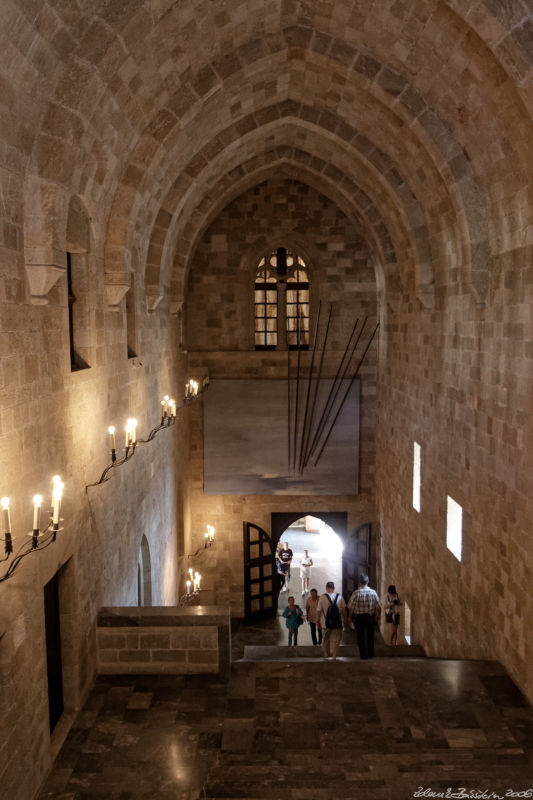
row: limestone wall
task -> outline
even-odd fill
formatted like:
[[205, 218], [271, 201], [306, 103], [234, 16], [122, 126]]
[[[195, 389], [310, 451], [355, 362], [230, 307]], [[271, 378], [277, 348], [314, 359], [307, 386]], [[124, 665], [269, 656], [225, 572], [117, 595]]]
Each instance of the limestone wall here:
[[164, 608], [105, 608], [99, 612], [97, 632], [98, 674], [228, 674], [230, 665], [230, 634], [228, 609], [209, 606], [194, 606], [183, 608], [169, 606]]
[[[533, 645], [529, 622], [533, 613], [531, 524], [533, 509], [531, 399], [533, 388], [533, 340], [531, 248], [523, 248], [495, 259], [492, 296], [485, 307], [479, 307], [469, 291], [445, 291], [444, 283], [433, 313], [405, 306], [390, 315], [386, 331], [388, 358], [380, 364], [377, 463], [377, 490], [382, 541], [382, 589], [392, 582], [412, 609], [413, 637], [432, 656], [479, 658], [493, 658], [502, 662], [525, 693], [533, 697]], [[463, 559], [459, 562], [446, 546], [446, 507], [448, 494], [463, 507]], [[421, 513], [412, 507], [413, 440], [422, 446]]]
[[30, 305], [21, 249], [10, 251], [17, 291], [9, 294], [5, 274], [0, 313], [2, 389], [0, 455], [2, 468], [0, 494], [10, 497], [15, 551], [27, 542], [32, 522], [32, 495], [43, 494], [43, 521], [49, 506], [52, 474], [60, 474], [65, 482], [61, 531], [55, 544], [25, 559], [11, 579], [0, 584], [0, 682], [0, 779], [3, 794], [13, 800], [28, 800], [33, 797], [49, 767], [54, 741], [49, 734], [43, 587], [59, 569], [65, 711], [78, 709], [91, 685], [96, 668], [95, 623], [97, 611], [103, 605], [133, 605], [137, 603], [137, 572], [141, 538], [145, 535], [150, 549], [153, 581], [152, 601], [161, 605], [176, 603], [178, 537], [183, 536], [181, 506], [178, 502], [182, 484], [187, 455], [181, 423], [159, 433], [152, 445], [140, 445], [133, 459], [118, 470], [108, 482], [84, 492], [86, 484], [97, 480], [110, 459], [107, 425], [115, 423], [119, 459], [123, 453], [123, 427], [128, 416], [138, 418], [138, 436], [143, 439], [160, 420], [160, 397], [166, 393], [178, 395], [186, 382], [183, 360], [174, 345], [176, 325], [170, 316], [163, 329], [157, 316], [148, 316], [143, 297], [137, 297], [138, 359], [127, 359], [124, 301], [119, 311], [109, 311], [106, 298], [103, 265], [96, 237], [86, 258], [89, 299], [84, 326], [88, 369], [70, 372], [66, 276], [62, 276], [48, 295], [49, 305]]

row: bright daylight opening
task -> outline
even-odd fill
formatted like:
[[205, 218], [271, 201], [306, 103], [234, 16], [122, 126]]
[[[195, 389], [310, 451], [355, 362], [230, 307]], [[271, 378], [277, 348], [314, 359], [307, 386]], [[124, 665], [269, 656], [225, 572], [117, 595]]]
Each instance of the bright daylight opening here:
[[411, 646], [411, 610], [408, 604], [404, 602], [403, 618], [404, 630], [404, 638], [407, 644]]
[[421, 481], [421, 446], [416, 442], [414, 442], [413, 455], [413, 506], [419, 513], [421, 509], [420, 497]]
[[449, 496], [447, 498], [447, 538], [446, 542], [448, 548], [459, 561], [461, 561], [462, 547], [462, 507]]
[[[301, 576], [301, 565], [305, 558], [304, 549], [312, 561], [309, 573], [308, 591], [316, 587], [319, 596], [325, 592], [325, 586], [328, 581], [333, 581], [337, 592], [342, 592], [342, 558], [343, 544], [337, 533], [328, 525], [318, 518], [308, 515], [292, 523], [281, 536], [279, 542], [282, 547], [285, 541], [293, 554], [290, 569], [290, 577], [287, 590], [280, 592], [278, 603], [278, 619], [283, 636], [283, 641], [285, 645], [285, 621], [281, 615], [286, 607], [288, 596], [293, 595], [296, 603], [304, 610], [309, 596]], [[312, 643], [308, 624], [300, 628], [298, 643], [306, 645]]]

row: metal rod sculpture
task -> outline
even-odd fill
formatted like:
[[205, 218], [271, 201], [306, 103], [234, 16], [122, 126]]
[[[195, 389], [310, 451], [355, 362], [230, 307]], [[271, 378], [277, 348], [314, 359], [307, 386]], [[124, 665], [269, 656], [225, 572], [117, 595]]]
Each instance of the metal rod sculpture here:
[[354, 381], [357, 377], [360, 368], [377, 331], [379, 327], [379, 323], [377, 323], [371, 335], [357, 366], [356, 370], [347, 387], [344, 396], [332, 422], [330, 427], [317, 456], [313, 463], [316, 468], [329, 439], [338, 417], [343, 407]]
[[297, 367], [296, 380], [295, 403], [295, 412], [294, 435], [293, 457], [292, 461], [293, 469], [295, 468], [296, 454], [297, 448], [298, 426], [299, 398], [300, 363], [300, 316], [298, 316], [297, 325]]
[[[306, 440], [304, 446], [304, 452], [307, 453], [308, 444], [312, 429], [316, 404], [319, 385], [320, 383], [326, 347], [329, 331], [332, 312], [332, 304], [330, 304], [323, 345], [314, 389], [310, 418]], [[307, 458], [305, 455], [303, 464], [300, 471], [300, 475], [305, 468], [307, 462]]]
[[300, 445], [299, 466], [299, 471], [301, 474], [304, 455], [304, 444], [306, 437], [306, 431], [310, 398], [311, 390], [311, 383], [315, 356], [317, 343], [322, 301], [319, 301], [317, 316], [315, 326], [312, 355], [311, 360], [308, 377], [306, 398], [303, 423]]
[[[300, 318], [297, 325], [298, 337], [295, 399], [292, 405], [291, 388], [290, 352], [287, 359], [288, 445], [288, 454], [289, 470], [295, 470], [298, 454], [298, 473], [302, 474], [318, 449], [312, 465], [316, 467], [319, 462], [352, 387], [379, 327], [377, 323], [365, 347], [354, 372], [338, 405], [337, 400], [342, 389], [367, 322], [367, 317], [357, 333], [359, 318], [355, 321], [320, 415], [315, 429], [314, 422], [317, 405], [318, 393], [324, 362], [332, 312], [331, 303], [329, 310], [322, 347], [319, 344], [319, 329], [321, 310], [321, 303], [319, 303], [314, 335], [313, 349], [307, 376], [307, 386], [303, 416], [303, 422], [300, 432], [299, 419], [301, 362], [300, 357]], [[315, 360], [317, 349], [321, 350], [317, 374], [314, 378]], [[311, 386], [314, 379], [315, 384], [313, 390]]]
[[287, 411], [288, 415], [287, 419], [288, 441], [288, 471], [290, 471], [291, 465], [291, 390], [290, 367], [290, 349], [289, 334], [286, 330], [287, 358]]
[[356, 319], [339, 365], [333, 382], [330, 387], [330, 391], [323, 412], [313, 439], [306, 456], [306, 464], [314, 453], [324, 429], [328, 421], [350, 364], [366, 324], [367, 318], [365, 318], [362, 325], [343, 370], [342, 367], [345, 360], [353, 337], [357, 328], [359, 320]]

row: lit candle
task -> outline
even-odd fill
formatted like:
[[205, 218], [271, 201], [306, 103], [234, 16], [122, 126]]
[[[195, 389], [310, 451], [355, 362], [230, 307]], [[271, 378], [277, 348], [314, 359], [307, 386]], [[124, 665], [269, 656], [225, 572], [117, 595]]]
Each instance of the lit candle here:
[[40, 515], [42, 499], [42, 496], [36, 494], [33, 498], [34, 509], [33, 518], [33, 531], [38, 531], [40, 527]]
[[186, 583], [187, 590], [186, 592], [188, 597], [190, 594], [191, 581], [189, 579]]
[[112, 425], [108, 427], [108, 431], [110, 439], [110, 446], [111, 450], [115, 450], [116, 448], [115, 433], [115, 426]]
[[10, 501], [8, 497], [4, 497], [0, 500], [3, 510], [4, 532], [7, 534], [11, 532], [10, 510], [9, 505], [10, 507]]
[[176, 417], [176, 401], [173, 399], [172, 398], [169, 402], [170, 406], [170, 410], [171, 414], [172, 417]]
[[195, 590], [198, 591], [200, 590], [200, 583], [201, 577], [199, 573], [197, 572], [196, 571], [195, 578]]
[[125, 447], [128, 448], [131, 442], [131, 432], [129, 423], [128, 423], [125, 428]]
[[136, 441], [136, 432], [137, 420], [135, 419], [128, 419], [128, 425], [130, 432], [130, 444], [134, 444]]
[[54, 484], [52, 500], [53, 517], [52, 521], [55, 526], [59, 523], [59, 515], [61, 503], [62, 492], [64, 485], [60, 480]]
[[193, 578], [193, 569], [191, 568], [190, 567], [188, 571], [190, 576], [191, 582]]

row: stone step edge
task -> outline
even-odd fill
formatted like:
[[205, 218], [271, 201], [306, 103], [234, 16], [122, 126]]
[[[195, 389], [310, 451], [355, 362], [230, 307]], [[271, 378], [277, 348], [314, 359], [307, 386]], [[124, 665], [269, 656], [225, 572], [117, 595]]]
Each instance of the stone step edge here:
[[[254, 660], [274, 660], [298, 657], [303, 658], [322, 658], [320, 647], [307, 645], [292, 647], [285, 645], [244, 645], [243, 658]], [[375, 657], [386, 658], [425, 658], [425, 650], [420, 646], [397, 646], [385, 649], [381, 647], [376, 648]], [[339, 650], [338, 657], [353, 657], [359, 659], [359, 651], [356, 645], [341, 645]]]
[[[321, 656], [312, 657], [306, 656], [296, 656], [288, 656], [284, 658], [257, 658], [244, 657], [234, 660], [231, 664], [250, 663], [283, 663], [287, 662], [310, 663], [328, 663], [332, 661], [332, 658], [327, 659]], [[358, 656], [337, 656], [336, 662], [360, 662], [362, 659]], [[381, 657], [378, 654], [371, 659], [366, 659], [373, 662], [389, 661], [391, 657]], [[413, 656], [409, 657], [405, 656], [403, 660], [416, 661], [425, 660], [425, 656]]]

